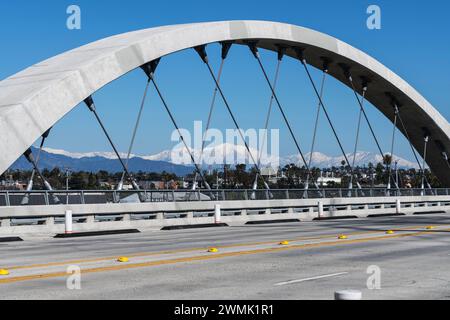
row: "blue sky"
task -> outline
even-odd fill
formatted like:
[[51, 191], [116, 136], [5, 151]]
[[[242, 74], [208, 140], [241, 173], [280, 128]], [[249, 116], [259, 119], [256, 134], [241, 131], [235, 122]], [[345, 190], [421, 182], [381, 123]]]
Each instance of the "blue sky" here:
[[[193, 22], [242, 19], [279, 21], [311, 28], [334, 36], [370, 54], [405, 79], [432, 103], [446, 118], [450, 120], [450, 100], [448, 96], [450, 81], [450, 26], [448, 20], [450, 4], [445, 0], [415, 1], [362, 1], [358, 0], [336, 1], [234, 1], [175, 1], [103, 0], [75, 1], [52, 0], [30, 1], [17, 0], [0, 2], [0, 38], [2, 42], [0, 53], [0, 79], [5, 78], [35, 63], [75, 47], [112, 35], [129, 31], [163, 25]], [[158, 81], [181, 127], [192, 129], [194, 120], [206, 120], [213, 85], [205, 69], [194, 52], [190, 50], [164, 58], [158, 71]], [[256, 63], [245, 48], [233, 47], [224, 72], [223, 86], [242, 128], [262, 128], [270, 94]], [[134, 71], [104, 88], [95, 95], [99, 112], [120, 150], [126, 151], [131, 135], [131, 131], [145, 83], [145, 76], [139, 71]], [[297, 62], [286, 58], [281, 70], [279, 94], [304, 151], [310, 148], [313, 111], [317, 104], [303, 71]], [[99, 151], [110, 151], [108, 144], [89, 112], [81, 105], [56, 124], [47, 146], [76, 152]], [[140, 154], [152, 154], [170, 148], [175, 144], [169, 140], [173, 129], [155, 94], [151, 91], [144, 114], [144, 123], [138, 134], [134, 152]], [[352, 152], [358, 112], [356, 102], [350, 90], [336, 81], [330, 80], [324, 97], [347, 152]], [[375, 108], [369, 107], [368, 112], [375, 125], [383, 147], [387, 151], [390, 145], [391, 125]], [[332, 155], [339, 155], [339, 150], [323, 117], [317, 150]], [[279, 114], [275, 111], [270, 128], [281, 128], [281, 155], [296, 153]], [[66, 28], [66, 8], [71, 4], [80, 5], [82, 12], [82, 30], [71, 31]], [[366, 8], [372, 4], [380, 5], [382, 12], [382, 29], [374, 31], [366, 28]], [[221, 102], [213, 119], [213, 126], [220, 129], [234, 128]], [[364, 126], [359, 150], [375, 151], [375, 145]], [[411, 152], [404, 139], [400, 139], [395, 153], [412, 160]], [[264, 52], [262, 56], [269, 73], [273, 74], [276, 61], [275, 54]], [[212, 61], [218, 61], [218, 46], [212, 45], [209, 49]], [[320, 73], [314, 72], [315, 79], [319, 82]]]

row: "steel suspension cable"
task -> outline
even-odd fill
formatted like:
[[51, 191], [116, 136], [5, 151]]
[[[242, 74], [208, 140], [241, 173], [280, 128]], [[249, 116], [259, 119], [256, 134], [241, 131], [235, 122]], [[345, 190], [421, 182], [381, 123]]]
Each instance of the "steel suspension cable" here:
[[[207, 120], [207, 124], [205, 130], [205, 131], [202, 137], [202, 144], [200, 152], [199, 161], [200, 164], [202, 164], [205, 146], [206, 146], [206, 136], [210, 127], [213, 111], [215, 107], [216, 100], [217, 94], [217, 87], [215, 87], [213, 91], [213, 94], [209, 112]], [[220, 83], [221, 78], [225, 61], [225, 58], [222, 57], [222, 58], [217, 77], [218, 82]], [[192, 189], [195, 190], [196, 187], [197, 173], [196, 171], [195, 175]]]
[[[130, 158], [132, 150], [135, 140], [137, 132], [141, 119], [146, 99], [150, 83], [150, 82], [149, 78], [146, 84], [143, 96], [140, 106], [135, 124], [133, 131], [132, 136], [128, 150], [125, 164], [128, 169], [128, 167]], [[117, 190], [122, 190], [125, 176], [125, 171], [123, 171], [122, 174], [121, 179], [118, 185]]]
[[152, 72], [148, 74], [150, 79], [154, 86], [163, 105], [180, 137], [180, 139], [183, 143], [197, 172], [200, 176], [201, 178], [208, 190], [212, 190], [211, 189], [202, 172], [199, 166], [195, 160], [194, 156], [183, 136], [175, 119], [158, 86], [155, 80], [153, 71]]
[[261, 175], [261, 171], [256, 160], [255, 159], [252, 153], [236, 119], [227, 100], [215, 75], [209, 63], [208, 58], [206, 52], [205, 45], [194, 48], [197, 52], [202, 60], [205, 64], [220, 94], [228, 112], [239, 134], [250, 157], [252, 162], [253, 162], [258, 174], [259, 174], [264, 182], [264, 185], [267, 190], [271, 190], [268, 185]]
[[120, 155], [117, 149], [110, 136], [96, 110], [96, 107], [94, 102], [92, 96], [90, 96], [84, 100], [84, 102], [89, 109], [94, 115], [97, 121], [105, 135], [118, 159], [123, 169], [130, 180], [134, 189], [136, 190], [140, 190], [139, 186], [138, 185], [132, 176]]
[[[421, 188], [421, 189], [423, 193], [425, 180], [426, 178], [425, 174], [425, 170], [427, 151], [427, 145], [429, 141], [429, 135], [426, 135], [424, 138], [424, 150], [422, 166], [423, 170], [422, 171]], [[432, 187], [428, 185], [430, 184], [427, 185], [430, 187]]]
[[398, 109], [397, 105], [394, 106], [394, 110], [395, 116], [394, 114], [393, 130], [391, 143], [390, 156], [391, 157], [390, 161], [386, 161], [386, 158], [385, 160], [388, 167], [388, 183], [387, 188], [388, 190], [391, 189], [391, 176], [392, 168], [391, 170], [393, 160], [394, 160], [394, 153], [395, 136], [397, 127], [398, 113]]
[[[421, 171], [424, 172], [424, 166], [423, 168], [418, 157], [415, 149], [412, 143], [405, 124], [404, 123], [401, 117], [400, 111], [398, 108], [398, 118], [401, 125], [404, 133], [409, 143], [409, 145], [411, 149], [415, 159]], [[426, 182], [429, 188], [431, 189], [431, 187], [429, 183], [427, 178], [425, 177]]]
[[[378, 139], [376, 135], [370, 120], [369, 119], [362, 101], [360, 100], [354, 83], [353, 78], [349, 70], [344, 68], [344, 72], [346, 75], [349, 81], [354, 94], [357, 101], [360, 107], [360, 111], [361, 111], [365, 119], [379, 152], [382, 158], [386, 157], [385, 156]], [[363, 79], [363, 90], [367, 91], [368, 85], [367, 80]], [[399, 188], [399, 187], [395, 179], [394, 180], [391, 173], [390, 179], [391, 177], [394, 182], [397, 189]], [[386, 164], [386, 168], [387, 170], [387, 166]]]
[[262, 71], [267, 83], [268, 84], [283, 118], [287, 126], [291, 136], [293, 139], [297, 149], [303, 161], [306, 168], [307, 172], [310, 172], [310, 169], [306, 160], [304, 154], [301, 149], [297, 139], [288, 120], [283, 108], [272, 85], [271, 84], [266, 71], [261, 61], [259, 53], [255, 44], [249, 44], [249, 47], [257, 61]]
[[[313, 87], [315, 93], [319, 100], [320, 104], [329, 123], [333, 133], [336, 139], [340, 149], [346, 162], [349, 167], [350, 163], [335, 129], [327, 110], [325, 106], [318, 90], [309, 70], [307, 66], [306, 59], [304, 58], [302, 50], [297, 48], [297, 53], [298, 57], [302, 64]], [[351, 171], [350, 174], [353, 175], [353, 171]]]
[[[45, 142], [52, 128], [49, 128], [41, 137], [41, 141], [38, 152], [35, 162], [36, 162], [36, 166], [38, 165], [42, 150]], [[32, 191], [34, 182], [34, 178], [36, 174], [36, 170], [34, 166], [33, 167], [27, 186], [26, 191]], [[26, 193], [22, 199], [21, 204], [21, 205], [25, 205], [28, 204], [29, 200], [29, 193]]]
[[[41, 138], [41, 142], [39, 147], [37, 156], [36, 157], [36, 166], [39, 162], [40, 158], [43, 147], [48, 136], [52, 128], [50, 128], [43, 134]], [[36, 173], [36, 170], [33, 168], [29, 182], [27, 186], [27, 191], [31, 191], [33, 187], [33, 180]]]
[[[32, 152], [31, 148], [29, 148], [23, 154], [29, 163], [31, 163], [35, 171], [41, 179], [43, 181], [45, 188], [49, 191], [53, 191], [53, 189], [49, 182], [47, 181], [38, 167], [35, 159]], [[60, 204], [60, 201], [56, 194], [52, 193], [52, 197], [55, 204]]]
[[[359, 114], [357, 126], [357, 130], [356, 135], [354, 149], [352, 162], [351, 167], [352, 165], [352, 171], [354, 171], [355, 164], [356, 160], [356, 156], [359, 140], [361, 125], [363, 111], [363, 107], [365, 99], [365, 95], [368, 87], [364, 87], [362, 96], [361, 107]], [[350, 176], [349, 189], [353, 189], [353, 183], [354, 175]], [[358, 181], [357, 180], [358, 186], [358, 188], [362, 189], [361, 188]]]
[[[310, 155], [308, 163], [308, 165], [311, 169], [313, 157], [315, 149], [315, 146], [319, 124], [321, 106], [319, 101], [317, 108], [314, 127], [312, 140], [311, 144]], [[320, 94], [321, 98], [323, 98], [326, 77], [328, 73], [328, 68], [325, 61], [321, 83]], [[309, 184], [310, 176], [309, 171], [307, 177], [306, 182], [305, 189], [309, 189]], [[316, 185], [317, 187], [317, 183], [315, 183]]]
[[[273, 104], [274, 99], [274, 95], [272, 93], [270, 100], [268, 110], [266, 117], [264, 129], [263, 134], [263, 139], [260, 148], [258, 156], [258, 166], [261, 166], [261, 160], [263, 155], [263, 151], [266, 145], [267, 136], [267, 132], [270, 120]], [[277, 65], [273, 82], [273, 85], [274, 89], [276, 88], [279, 76], [279, 75], [282, 59], [279, 54]], [[257, 190], [257, 186], [258, 174], [256, 173], [255, 181], [254, 182], [253, 186], [253, 190]]]

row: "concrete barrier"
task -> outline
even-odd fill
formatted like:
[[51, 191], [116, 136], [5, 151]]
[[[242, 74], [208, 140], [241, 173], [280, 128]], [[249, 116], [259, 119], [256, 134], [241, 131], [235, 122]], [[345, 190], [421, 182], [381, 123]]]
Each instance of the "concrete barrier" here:
[[[216, 205], [220, 206], [220, 221], [229, 224], [244, 224], [249, 221], [261, 221], [287, 219], [298, 219], [302, 221], [311, 221], [320, 215], [324, 218], [348, 216], [365, 217], [397, 212], [398, 206], [397, 198], [391, 197], [376, 197], [372, 198], [333, 198], [320, 200], [322, 206], [318, 205], [317, 199], [254, 200], [236, 201], [220, 201], [170, 202], [136, 203], [86, 204], [42, 206], [22, 206], [0, 207], [0, 235], [18, 235], [26, 233], [65, 233], [64, 217], [67, 210], [73, 211], [73, 232], [131, 228], [160, 228], [165, 226], [214, 223], [216, 219]], [[415, 213], [437, 212], [450, 213], [450, 196], [416, 196], [414, 197], [401, 197], [401, 210], [404, 215], [411, 215]]]

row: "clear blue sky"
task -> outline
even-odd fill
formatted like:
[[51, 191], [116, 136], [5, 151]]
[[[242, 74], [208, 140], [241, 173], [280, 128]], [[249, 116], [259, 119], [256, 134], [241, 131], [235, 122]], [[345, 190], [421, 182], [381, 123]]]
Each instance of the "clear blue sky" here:
[[[450, 4], [444, 0], [416, 1], [365, 1], [361, 0], [333, 1], [287, 1], [283, 0], [271, 1], [192, 1], [84, 0], [80, 1], [48, 0], [32, 1], [17, 0], [0, 2], [0, 37], [2, 44], [0, 52], [0, 80], [37, 62], [78, 46], [112, 35], [138, 29], [164, 25], [193, 22], [242, 19], [279, 21], [307, 27], [332, 35], [368, 53], [396, 72], [429, 100], [446, 118], [450, 120], [450, 102], [448, 94], [450, 87]], [[205, 120], [213, 85], [198, 57], [191, 50], [164, 58], [158, 73], [160, 85], [173, 109], [181, 127], [191, 129], [194, 120]], [[245, 48], [232, 48], [223, 79], [224, 88], [243, 128], [262, 128], [270, 94], [254, 60]], [[104, 88], [95, 95], [99, 111], [121, 151], [127, 150], [133, 124], [146, 78], [136, 70]], [[279, 95], [285, 106], [304, 150], [310, 147], [313, 110], [317, 103], [298, 63], [289, 59], [282, 66]], [[111, 151], [90, 113], [81, 105], [56, 125], [47, 146], [76, 152], [99, 151]], [[173, 129], [156, 96], [151, 92], [143, 118], [145, 123], [139, 132], [134, 152], [140, 154], [152, 154], [171, 147], [170, 136]], [[347, 152], [352, 152], [358, 110], [351, 91], [336, 81], [330, 81], [325, 97]], [[377, 126], [377, 133], [383, 141], [384, 150], [388, 150], [391, 126], [373, 106], [368, 113]], [[339, 155], [339, 150], [322, 117], [322, 130], [318, 140], [319, 150], [331, 155]], [[80, 5], [82, 12], [82, 30], [72, 32], [66, 28], [66, 7], [71, 4]], [[382, 12], [382, 30], [373, 31], [366, 29], [366, 9], [371, 4], [380, 5]], [[276, 111], [270, 127], [281, 129], [281, 155], [292, 154], [296, 151]], [[213, 126], [221, 129], [233, 127], [221, 103], [213, 120]], [[373, 142], [364, 126], [360, 150], [375, 151]], [[401, 140], [396, 151], [402, 157], [413, 159], [405, 141]], [[273, 75], [275, 59], [274, 53], [264, 53], [263, 57], [269, 71]], [[218, 55], [218, 46], [210, 46], [211, 58]], [[313, 75], [319, 80], [319, 72]]]

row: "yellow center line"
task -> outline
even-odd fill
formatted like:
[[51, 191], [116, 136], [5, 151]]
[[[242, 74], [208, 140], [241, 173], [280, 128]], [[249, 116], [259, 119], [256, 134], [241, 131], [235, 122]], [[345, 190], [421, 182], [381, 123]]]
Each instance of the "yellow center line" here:
[[[82, 259], [70, 260], [56, 262], [42, 263], [20, 266], [15, 266], [7, 267], [4, 269], [13, 270], [18, 270], [39, 268], [48, 267], [70, 265], [84, 263], [92, 263], [112, 260], [116, 260], [118, 256], [109, 256], [105, 257], [89, 258]], [[201, 248], [193, 248], [183, 249], [165, 250], [153, 252], [141, 252], [129, 254], [121, 254], [129, 257], [148, 257], [158, 255], [164, 255], [180, 253], [186, 253], [204, 250], [206, 250], [206, 246]], [[235, 248], [249, 246], [273, 244], [277, 244], [281, 240], [275, 240], [273, 241], [266, 241], [245, 243], [217, 246], [217, 248], [222, 249]], [[304, 237], [299, 237], [285, 240], [291, 242], [307, 240], [317, 240], [331, 238], [335, 238], [337, 233], [332, 234]], [[345, 233], [350, 236], [382, 233], [389, 229], [384, 230], [364, 231], [349, 233]], [[410, 227], [396, 228], [394, 229], [400, 231], [407, 229], [421, 229], [426, 227], [424, 226], [418, 226], [416, 227]]]
[[[205, 261], [238, 256], [258, 254], [279, 252], [293, 250], [316, 248], [320, 247], [346, 245], [391, 239], [418, 236], [428, 234], [436, 233], [436, 231], [421, 231], [417, 232], [395, 235], [387, 235], [383, 236], [341, 241], [331, 241], [319, 243], [301, 244], [282, 247], [258, 249], [208, 255], [179, 258], [162, 260], [129, 264], [115, 265], [103, 267], [99, 267], [86, 269], [82, 269], [82, 274], [97, 273], [102, 272], [123, 270], [147, 267], [198, 261]], [[6, 278], [0, 279], [0, 284], [14, 283], [16, 282], [43, 279], [68, 276], [67, 272], [54, 272], [52, 273], [38, 274]], [[450, 231], [450, 229], [439, 230], [442, 231]]]

